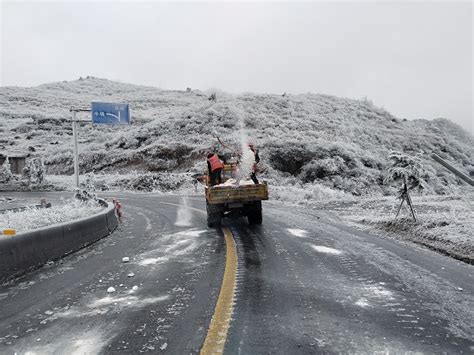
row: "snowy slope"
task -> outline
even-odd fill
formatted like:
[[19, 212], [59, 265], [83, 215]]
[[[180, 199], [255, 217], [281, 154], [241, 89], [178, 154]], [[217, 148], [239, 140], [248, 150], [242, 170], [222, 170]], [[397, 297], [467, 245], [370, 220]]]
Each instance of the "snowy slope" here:
[[[473, 171], [474, 138], [458, 126], [445, 119], [409, 121], [395, 117], [366, 100], [355, 100], [315, 94], [286, 95], [243, 94], [235, 96], [218, 92], [216, 102], [208, 100], [209, 94], [199, 91], [170, 91], [89, 77], [75, 81], [46, 84], [31, 88], [0, 87], [0, 151], [9, 154], [24, 153], [44, 157], [49, 174], [72, 174], [72, 134], [69, 107], [89, 107], [91, 101], [130, 102], [134, 125], [128, 127], [81, 125], [80, 133], [81, 172], [121, 172], [140, 171], [163, 172], [199, 172], [204, 169], [204, 154], [216, 141], [216, 134], [229, 146], [238, 146], [244, 133], [259, 147], [266, 176], [287, 184], [318, 184], [356, 194], [388, 191], [382, 184], [388, 153], [392, 150], [399, 150], [411, 154], [422, 154], [427, 172], [429, 191], [439, 193], [455, 192], [462, 182], [428, 157], [434, 151], [466, 172]], [[85, 113], [81, 118], [88, 120], [89, 116]]]

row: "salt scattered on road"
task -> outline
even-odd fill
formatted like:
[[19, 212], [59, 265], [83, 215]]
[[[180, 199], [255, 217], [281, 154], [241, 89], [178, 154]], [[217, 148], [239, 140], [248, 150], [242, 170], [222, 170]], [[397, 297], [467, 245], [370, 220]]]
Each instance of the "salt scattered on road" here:
[[381, 298], [385, 298], [391, 300], [393, 300], [394, 299], [393, 294], [393, 292], [384, 288], [384, 287], [377, 285], [368, 285], [366, 288], [366, 290], [376, 297]]
[[139, 265], [143, 266], [152, 265], [168, 261], [168, 258], [162, 257], [158, 257], [154, 258], [147, 258], [140, 261], [139, 260]]
[[366, 299], [362, 298], [358, 300], [355, 304], [356, 305], [363, 308], [369, 307], [369, 304]]
[[37, 338], [36, 343], [32, 343], [33, 338], [24, 338], [20, 343], [15, 346], [16, 353], [23, 354], [98, 354], [111, 338], [104, 333], [103, 332], [103, 327], [101, 328], [91, 329], [83, 333], [79, 336], [75, 333], [69, 333], [65, 336], [60, 337], [49, 334], [47, 334], [43, 342], [40, 342], [42, 338]]
[[176, 233], [177, 236], [182, 236], [197, 237], [201, 234], [206, 232], [206, 230], [199, 230], [191, 229], [189, 230]]
[[324, 246], [316, 245], [311, 245], [312, 248], [316, 251], [322, 253], [337, 255], [342, 254], [342, 251], [332, 248]]
[[306, 230], [298, 229], [294, 229], [288, 228], [287, 231], [294, 236], [302, 238], [306, 237], [307, 232]]

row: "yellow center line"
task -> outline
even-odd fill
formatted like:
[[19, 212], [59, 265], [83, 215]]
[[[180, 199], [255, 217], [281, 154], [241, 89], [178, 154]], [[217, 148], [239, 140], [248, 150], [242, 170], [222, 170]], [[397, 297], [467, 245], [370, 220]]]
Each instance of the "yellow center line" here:
[[204, 355], [215, 354], [222, 354], [224, 350], [228, 331], [233, 311], [233, 307], [236, 285], [237, 263], [237, 253], [235, 243], [231, 231], [227, 228], [223, 228], [226, 246], [226, 262], [223, 280], [213, 316], [202, 348], [200, 354]]

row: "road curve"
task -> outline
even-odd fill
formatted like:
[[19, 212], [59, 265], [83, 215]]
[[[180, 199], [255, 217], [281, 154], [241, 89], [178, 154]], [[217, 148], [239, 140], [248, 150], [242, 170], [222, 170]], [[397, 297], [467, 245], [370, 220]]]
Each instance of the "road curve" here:
[[[381, 351], [392, 353], [418, 352], [423, 353], [472, 353], [474, 349], [474, 267], [420, 247], [380, 238], [348, 228], [334, 216], [323, 211], [290, 208], [270, 201], [264, 204], [264, 224], [258, 227], [250, 227], [242, 220], [223, 221], [234, 238], [237, 254], [237, 268], [230, 325], [225, 336], [224, 353], [256, 354], [261, 353], [371, 353]], [[226, 247], [223, 231], [206, 228], [205, 204], [202, 198], [124, 193], [108, 193], [103, 196], [118, 197], [124, 205], [125, 221], [112, 235], [81, 251], [0, 287], [0, 353], [70, 354], [75, 353], [198, 353], [204, 344], [220, 293], [226, 260]], [[66, 193], [42, 193], [41, 196], [54, 198]], [[115, 292], [107, 293], [108, 287], [115, 287]], [[122, 262], [122, 257], [130, 257], [130, 262]]]

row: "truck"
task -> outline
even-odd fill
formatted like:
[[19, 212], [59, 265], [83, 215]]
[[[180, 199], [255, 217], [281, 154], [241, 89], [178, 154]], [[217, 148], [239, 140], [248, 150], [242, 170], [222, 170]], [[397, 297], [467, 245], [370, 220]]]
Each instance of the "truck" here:
[[250, 180], [250, 183], [238, 184], [240, 183], [230, 184], [225, 183], [232, 179], [237, 167], [237, 163], [224, 164], [222, 172], [222, 184], [213, 186], [210, 185], [210, 180], [207, 175], [206, 180], [205, 192], [207, 213], [207, 223], [209, 227], [216, 227], [220, 225], [222, 217], [247, 217], [249, 225], [257, 225], [262, 224], [262, 200], [268, 200], [268, 187], [266, 182], [255, 184]]

